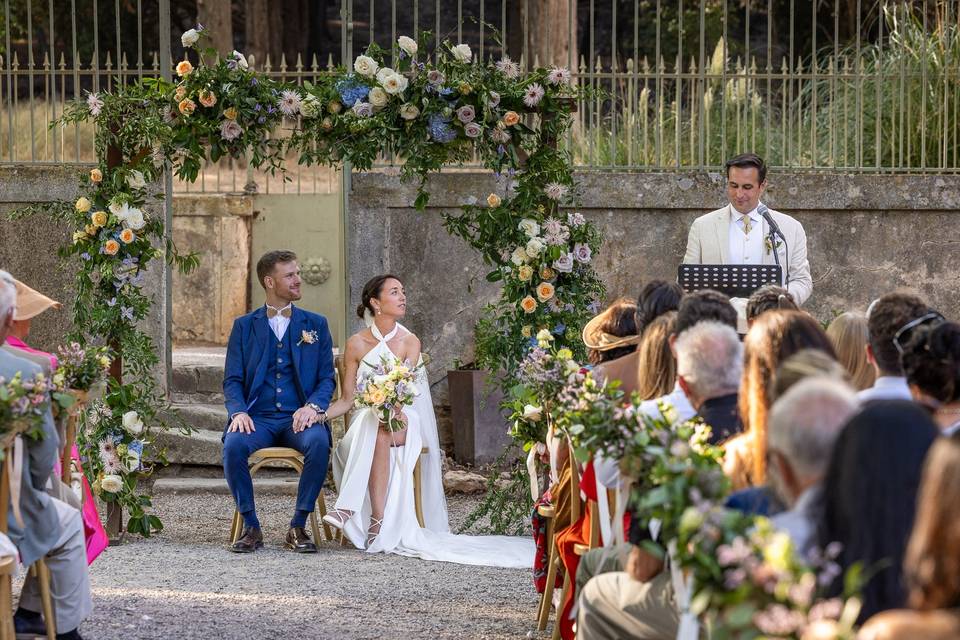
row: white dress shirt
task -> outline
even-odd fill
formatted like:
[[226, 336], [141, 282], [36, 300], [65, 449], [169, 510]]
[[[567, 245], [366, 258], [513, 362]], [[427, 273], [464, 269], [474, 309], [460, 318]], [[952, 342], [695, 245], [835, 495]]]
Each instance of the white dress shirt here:
[[278, 313], [271, 318], [268, 318], [268, 322], [272, 330], [278, 341], [282, 341], [291, 319], [285, 316], [280, 312], [292, 305], [289, 304], [281, 309], [277, 309]]
[[901, 376], [879, 376], [875, 381], [873, 386], [858, 392], [858, 398], [861, 403], [873, 400], [913, 400], [913, 398], [905, 378]]
[[[675, 410], [678, 422], [684, 422], [693, 418], [697, 413], [680, 387], [676, 382], [673, 390], [668, 394], [659, 398], [642, 402], [640, 406], [640, 413], [654, 417], [660, 416], [658, 403], [664, 402], [673, 406]], [[607, 488], [617, 488], [620, 484], [620, 476], [619, 461], [596, 455], [594, 465], [597, 481]]]
[[729, 253], [730, 259], [729, 264], [740, 264], [759, 265], [763, 264], [764, 234], [763, 219], [756, 208], [748, 214], [751, 222], [751, 229], [749, 234], [744, 234], [744, 223], [742, 219], [743, 215], [731, 205], [729, 208], [731, 220], [729, 227]]

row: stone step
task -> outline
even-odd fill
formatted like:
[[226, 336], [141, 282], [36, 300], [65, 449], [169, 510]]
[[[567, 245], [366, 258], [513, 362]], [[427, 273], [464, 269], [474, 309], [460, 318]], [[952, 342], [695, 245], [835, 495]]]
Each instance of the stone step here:
[[[176, 477], [174, 478], [159, 478], [153, 483], [152, 492], [153, 496], [160, 495], [231, 495], [225, 478], [206, 478]], [[296, 496], [299, 478], [295, 476], [287, 478], [253, 478], [255, 496], [269, 495], [278, 496]]]
[[184, 435], [180, 432], [175, 430], [155, 434], [155, 444], [157, 448], [164, 450], [167, 458], [170, 463], [186, 465], [222, 466], [222, 455], [223, 445], [221, 440], [222, 430], [216, 431], [199, 429], [188, 435]]
[[222, 402], [223, 371], [225, 358], [225, 347], [195, 347], [174, 349], [172, 357], [171, 392], [174, 401], [185, 402], [197, 398], [204, 402], [213, 403]]
[[175, 402], [172, 406], [186, 424], [197, 430], [212, 431], [222, 433], [227, 421], [227, 412], [223, 404], [187, 403], [179, 403]]

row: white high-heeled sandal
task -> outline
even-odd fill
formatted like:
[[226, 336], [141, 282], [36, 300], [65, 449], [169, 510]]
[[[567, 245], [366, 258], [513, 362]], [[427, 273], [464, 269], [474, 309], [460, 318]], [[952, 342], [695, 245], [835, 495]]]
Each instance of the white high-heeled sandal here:
[[340, 509], [334, 509], [333, 511], [323, 516], [322, 521], [338, 529], [342, 530], [346, 523], [354, 513], [351, 511]]
[[[370, 525], [368, 529], [367, 540], [367, 548], [369, 548], [376, 540], [379, 535], [383, 523], [383, 519], [379, 519], [371, 517], [370, 521]], [[375, 526], [377, 531], [371, 531]]]

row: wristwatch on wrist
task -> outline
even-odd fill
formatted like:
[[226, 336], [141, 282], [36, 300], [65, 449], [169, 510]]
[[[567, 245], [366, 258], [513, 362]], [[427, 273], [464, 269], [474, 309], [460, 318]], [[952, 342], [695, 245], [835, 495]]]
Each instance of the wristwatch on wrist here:
[[319, 422], [324, 422], [326, 419], [326, 411], [321, 407], [315, 403], [307, 403], [306, 406], [314, 410], [317, 414], [317, 418]]

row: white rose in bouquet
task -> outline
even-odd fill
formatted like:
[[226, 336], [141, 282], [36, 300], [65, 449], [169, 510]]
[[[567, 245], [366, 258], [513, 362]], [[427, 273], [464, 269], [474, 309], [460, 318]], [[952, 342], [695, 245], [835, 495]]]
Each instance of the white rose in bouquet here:
[[181, 42], [183, 47], [187, 48], [191, 47], [199, 41], [200, 36], [199, 32], [195, 29], [191, 28], [182, 34], [181, 38]]
[[136, 411], [127, 411], [122, 418], [122, 422], [125, 429], [134, 434], [138, 434], [142, 432], [144, 427], [142, 420]]
[[104, 476], [101, 482], [101, 487], [104, 492], [116, 493], [122, 490], [123, 486], [123, 480], [119, 475], [109, 474]]
[[387, 93], [380, 87], [376, 87], [371, 89], [368, 97], [371, 104], [377, 108], [382, 108], [388, 103], [389, 97]]
[[361, 55], [356, 58], [354, 65], [354, 69], [359, 74], [366, 77], [373, 77], [376, 73], [379, 67], [378, 63], [368, 56]]
[[452, 48], [452, 52], [455, 59], [459, 62], [464, 63], [468, 63], [472, 61], [472, 52], [468, 44], [459, 44]]
[[416, 41], [407, 36], [400, 36], [398, 39], [398, 44], [401, 50], [403, 51], [411, 57], [416, 55], [418, 51], [418, 45]]

